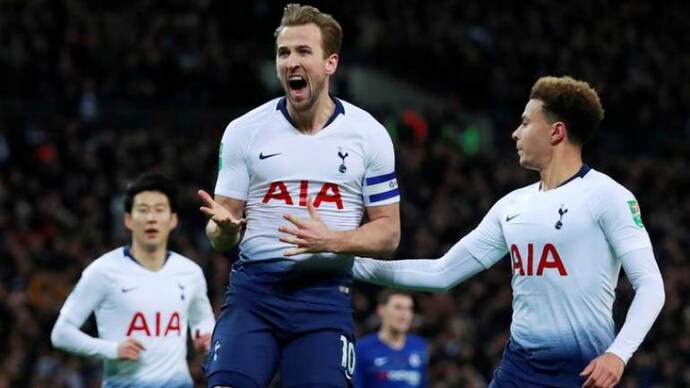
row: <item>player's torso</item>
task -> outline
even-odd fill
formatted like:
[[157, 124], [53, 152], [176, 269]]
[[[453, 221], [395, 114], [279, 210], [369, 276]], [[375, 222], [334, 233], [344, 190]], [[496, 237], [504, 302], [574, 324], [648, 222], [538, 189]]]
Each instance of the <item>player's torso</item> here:
[[297, 207], [305, 208], [309, 197], [324, 216], [337, 215], [332, 221], [334, 226], [358, 223], [362, 213], [362, 179], [364, 175], [366, 146], [364, 140], [358, 131], [348, 128], [348, 122], [343, 118], [336, 121], [315, 135], [303, 135], [283, 121], [276, 120], [276, 126], [265, 129], [266, 133], [256, 137], [248, 152], [248, 169], [250, 173], [250, 185], [246, 211], [252, 216], [254, 212], [259, 216], [282, 215], [281, 211]]
[[[290, 246], [279, 241], [278, 225], [288, 223], [283, 218], [283, 214], [290, 213], [302, 218], [308, 218], [307, 201], [312, 201], [322, 220], [333, 230], [351, 230], [359, 227], [364, 211], [364, 202], [362, 196], [364, 176], [374, 147], [367, 137], [371, 136], [373, 117], [363, 121], [351, 111], [335, 114], [329, 124], [313, 135], [301, 134], [280, 110], [272, 109], [263, 112], [254, 119], [262, 124], [247, 131], [248, 140], [243, 153], [249, 176], [249, 184], [245, 208], [247, 221], [247, 227], [240, 247], [244, 258], [251, 261], [277, 260], [276, 266], [291, 266], [293, 262], [302, 261], [304, 257], [283, 258], [283, 252]], [[342, 262], [344, 269], [352, 264]]]
[[377, 340], [375, 343], [370, 342], [360, 354], [365, 358], [365, 362], [358, 364], [365, 369], [360, 372], [366, 382], [365, 386], [395, 388], [405, 388], [426, 386], [424, 379], [425, 374], [424, 371], [427, 366], [427, 357], [426, 350], [423, 344], [412, 343], [408, 342], [405, 347], [399, 350], [394, 350]]
[[530, 190], [523, 193], [507, 208], [501, 218], [504, 235], [512, 262], [513, 276], [513, 287], [525, 292], [561, 292], [571, 294], [579, 290], [587, 293], [601, 289], [602, 281], [612, 274], [616, 266], [603, 230], [596, 219], [591, 207], [591, 197], [581, 188], [586, 182], [578, 180], [556, 189], [547, 191]]
[[513, 315], [511, 334], [515, 359], [522, 359], [521, 351], [534, 367], [545, 360], [544, 368], [563, 369], [570, 365], [577, 367], [585, 360], [595, 356], [610, 344], [613, 334], [611, 311], [620, 264], [614, 256], [593, 207], [593, 191], [588, 189], [588, 179], [577, 179], [556, 189], [542, 192], [535, 186], [522, 191], [501, 216], [502, 227], [512, 263]]
[[108, 277], [108, 292], [100, 307], [95, 311], [100, 337], [119, 342], [129, 336], [141, 341], [145, 348], [139, 362], [106, 362], [106, 375], [126, 375], [153, 378], [158, 375], [169, 376], [175, 369], [184, 378], [188, 373], [186, 366], [186, 344], [188, 325], [188, 312], [195, 289], [193, 270], [185, 265], [177, 265], [177, 258], [171, 257], [161, 270], [155, 272], [146, 269], [131, 259], [123, 256], [121, 262], [111, 268]]

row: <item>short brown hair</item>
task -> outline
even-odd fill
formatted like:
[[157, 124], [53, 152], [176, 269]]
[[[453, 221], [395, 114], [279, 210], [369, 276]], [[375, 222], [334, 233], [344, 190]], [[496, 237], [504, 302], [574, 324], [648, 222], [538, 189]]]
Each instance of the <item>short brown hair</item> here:
[[604, 116], [604, 111], [597, 93], [588, 83], [574, 79], [568, 76], [560, 77], [546, 76], [538, 79], [531, 89], [530, 99], [537, 99], [542, 101], [545, 115], [554, 122], [563, 121], [566, 125], [569, 140], [574, 144], [582, 145], [591, 139]]
[[407, 296], [414, 300], [412, 293], [408, 291], [399, 289], [385, 288], [378, 293], [377, 298], [377, 305], [385, 305], [388, 303], [392, 296], [396, 295]]
[[280, 26], [275, 30], [274, 35], [277, 38], [282, 29], [288, 26], [295, 26], [304, 25], [312, 23], [320, 28], [322, 35], [322, 47], [324, 51], [324, 55], [327, 57], [334, 53], [339, 55], [343, 37], [342, 29], [340, 25], [330, 14], [322, 13], [318, 8], [307, 5], [302, 5], [293, 3], [285, 6]]

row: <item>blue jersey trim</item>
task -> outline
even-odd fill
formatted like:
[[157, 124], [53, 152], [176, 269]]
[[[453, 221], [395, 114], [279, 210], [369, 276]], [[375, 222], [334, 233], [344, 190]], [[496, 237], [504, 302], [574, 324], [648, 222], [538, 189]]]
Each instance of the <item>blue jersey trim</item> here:
[[[127, 257], [133, 261], [137, 264], [143, 267], [143, 265], [131, 254], [130, 245], [128, 244], [123, 247], [123, 253], [125, 257]], [[167, 263], [168, 260], [171, 254], [171, 250], [167, 250], [165, 258], [163, 264]]]
[[[339, 114], [345, 114], [344, 106], [340, 100], [332, 96], [329, 96], [335, 104], [335, 108], [333, 113], [329, 119], [324, 125], [323, 128], [325, 128], [329, 125], [336, 119]], [[287, 101], [285, 96], [279, 99], [276, 109], [280, 111], [285, 118], [293, 127], [297, 128], [297, 126], [291, 118], [287, 109]]]
[[395, 172], [375, 177], [366, 178], [366, 185], [369, 185], [368, 186], [395, 179]]
[[369, 199], [370, 203], [378, 202], [384, 200], [394, 197], [399, 195], [399, 190], [400, 189], [396, 188], [387, 192], [376, 194], [369, 196]]

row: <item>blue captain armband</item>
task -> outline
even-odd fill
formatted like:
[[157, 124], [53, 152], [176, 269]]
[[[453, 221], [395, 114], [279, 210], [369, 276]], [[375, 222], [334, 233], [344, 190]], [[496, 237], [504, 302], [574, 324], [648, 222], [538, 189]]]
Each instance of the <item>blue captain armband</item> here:
[[398, 202], [400, 194], [395, 174], [394, 172], [388, 174], [372, 177], [368, 177], [364, 179], [363, 192], [364, 201], [365, 205], [384, 205]]

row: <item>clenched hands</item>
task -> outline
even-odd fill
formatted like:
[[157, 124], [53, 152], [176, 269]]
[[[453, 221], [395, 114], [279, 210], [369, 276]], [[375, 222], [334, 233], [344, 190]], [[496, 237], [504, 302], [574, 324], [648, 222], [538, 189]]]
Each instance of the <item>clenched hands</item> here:
[[583, 388], [610, 388], [615, 387], [621, 379], [625, 365], [622, 359], [612, 353], [604, 353], [590, 362], [580, 374], [581, 377], [587, 377], [587, 379], [583, 385]]

